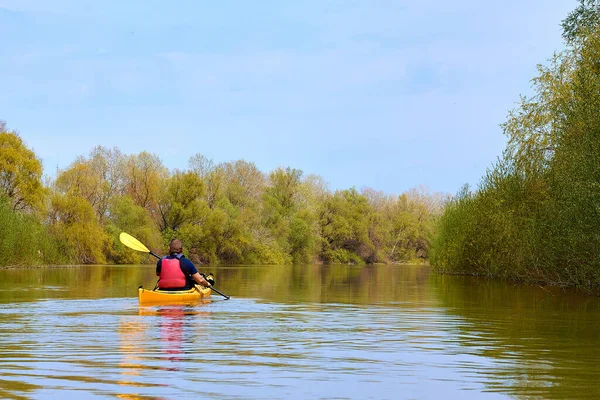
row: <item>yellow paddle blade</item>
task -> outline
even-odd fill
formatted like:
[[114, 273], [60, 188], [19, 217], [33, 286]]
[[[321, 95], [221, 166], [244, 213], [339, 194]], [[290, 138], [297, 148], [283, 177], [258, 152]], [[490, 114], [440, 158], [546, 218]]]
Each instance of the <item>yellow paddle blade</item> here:
[[144, 245], [142, 243], [132, 236], [124, 232], [120, 233], [119, 238], [122, 244], [134, 250], [143, 252], [150, 253], [150, 250]]

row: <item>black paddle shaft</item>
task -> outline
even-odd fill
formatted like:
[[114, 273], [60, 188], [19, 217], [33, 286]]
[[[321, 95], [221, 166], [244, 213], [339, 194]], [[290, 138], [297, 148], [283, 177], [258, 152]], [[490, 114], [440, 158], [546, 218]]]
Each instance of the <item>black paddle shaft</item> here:
[[222, 296], [227, 300], [231, 299], [230, 298], [230, 296], [228, 296], [222, 293], [218, 290], [212, 286], [210, 286], [211, 290], [213, 290]]

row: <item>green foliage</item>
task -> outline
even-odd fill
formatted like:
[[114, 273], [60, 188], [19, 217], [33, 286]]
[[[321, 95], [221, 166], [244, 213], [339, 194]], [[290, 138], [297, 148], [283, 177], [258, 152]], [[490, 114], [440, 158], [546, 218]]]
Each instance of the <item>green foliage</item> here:
[[7, 131], [6, 124], [0, 120], [0, 196], [6, 196], [10, 201], [11, 205], [14, 210], [36, 210], [41, 207], [44, 194], [44, 189], [41, 182], [42, 170], [42, 164], [33, 151], [27, 148], [20, 136], [15, 131]]
[[429, 246], [428, 227], [429, 220], [421, 213], [425, 213], [425, 209], [420, 208], [425, 205], [420, 203], [415, 199], [411, 199], [407, 194], [403, 194], [394, 202], [390, 204], [386, 213], [389, 223], [389, 240], [391, 247], [389, 251], [389, 258], [394, 261], [405, 262], [419, 257], [423, 258], [427, 258], [427, 250]]
[[107, 249], [107, 258], [111, 261], [118, 264], [137, 264], [150, 261], [148, 255], [138, 252], [132, 251], [121, 244], [118, 238], [121, 232], [127, 232], [145, 244], [149, 249], [153, 249], [157, 251], [162, 247], [160, 232], [152, 220], [146, 209], [135, 204], [129, 196], [118, 196], [111, 200], [109, 215], [109, 222], [105, 229], [110, 237]]
[[79, 157], [67, 168], [59, 172], [54, 184], [54, 189], [60, 193], [85, 198], [93, 207], [98, 217], [102, 222], [108, 215], [108, 210], [111, 199], [124, 193], [123, 180], [125, 173], [125, 158], [118, 149], [108, 149], [98, 146], [91, 151], [89, 158]]
[[565, 286], [574, 286], [596, 292], [600, 290], [600, 169], [600, 35], [597, 18], [581, 13], [584, 6], [597, 13], [597, 3], [583, 1], [576, 11], [579, 21], [572, 13], [565, 23], [585, 25], [585, 29], [570, 24], [564, 35], [578, 35], [578, 40], [566, 51], [555, 56], [548, 67], [539, 67], [540, 75], [534, 80], [536, 95], [530, 99], [524, 99], [519, 109], [510, 113], [504, 128], [509, 139], [507, 148], [503, 156], [486, 175], [475, 193], [461, 193], [449, 204], [439, 222], [438, 234], [432, 246], [432, 264], [441, 271], [503, 277], [520, 281], [541, 282]]
[[67, 169], [60, 172], [55, 182], [56, 189], [62, 194], [84, 198], [92, 207], [96, 205], [101, 197], [102, 183], [100, 177], [95, 174], [91, 167], [83, 158], [80, 158], [70, 165]]
[[158, 203], [158, 207], [161, 217], [161, 228], [163, 231], [167, 229], [174, 231], [178, 229], [185, 223], [190, 222], [201, 221], [208, 211], [208, 206], [204, 198], [205, 194], [205, 186], [204, 181], [195, 174], [191, 172], [182, 172], [178, 171], [163, 182]]
[[575, 43], [585, 38], [595, 29], [600, 25], [600, 3], [596, 0], [580, 0], [579, 6], [569, 14], [563, 21], [561, 25], [563, 29], [563, 36], [568, 43]]
[[241, 160], [235, 162], [222, 164], [218, 167], [223, 171], [223, 175], [226, 183], [225, 187], [224, 194], [232, 205], [241, 208], [257, 208], [261, 200], [265, 185], [265, 178], [262, 172], [252, 163]]
[[547, 228], [561, 237], [561, 242], [550, 237], [545, 237], [546, 242], [551, 242], [555, 250], [552, 257], [545, 262], [558, 262], [562, 268], [553, 270], [553, 277], [562, 283], [571, 284], [590, 290], [597, 290], [600, 285], [600, 100], [600, 66], [598, 62], [600, 51], [600, 32], [596, 30], [586, 38], [586, 44], [573, 54], [577, 62], [577, 69], [569, 85], [574, 101], [570, 102], [565, 115], [566, 125], [558, 140], [558, 146], [548, 173], [551, 188], [552, 202], [547, 212], [553, 216]]
[[332, 263], [359, 261], [370, 263], [381, 261], [378, 256], [372, 235], [372, 230], [376, 217], [373, 209], [365, 196], [360, 194], [353, 188], [348, 190], [338, 191], [330, 198], [326, 200], [321, 217], [323, 244], [322, 256], [325, 262]]
[[[215, 165], [200, 153], [190, 159], [190, 170], [169, 172], [157, 156], [146, 152], [125, 156], [118, 149], [94, 148], [87, 157], [79, 157], [65, 169], [60, 171], [47, 190], [40, 183], [41, 165], [33, 153], [24, 147], [18, 135], [4, 132], [0, 138], [9, 144], [0, 149], [0, 155], [5, 154], [3, 177], [7, 195], [19, 194], [23, 198], [11, 198], [16, 210], [29, 211], [36, 203], [43, 213], [27, 216], [17, 213], [5, 218], [27, 219], [32, 234], [47, 238], [36, 245], [43, 257], [27, 256], [31, 263], [60, 258], [51, 255], [60, 253], [65, 261], [80, 263], [142, 263], [151, 261], [147, 255], [126, 249], [118, 239], [120, 232], [127, 232], [140, 240], [156, 253], [163, 253], [170, 240], [177, 237], [183, 240], [186, 253], [194, 262], [240, 264], [278, 264], [403, 262], [427, 258], [432, 219], [437, 211], [430, 208], [431, 195], [413, 191], [397, 198], [382, 196], [370, 198], [353, 189], [332, 194], [321, 177], [313, 175], [304, 177], [302, 171], [291, 168], [278, 168], [265, 176], [253, 163], [242, 160]], [[16, 160], [14, 151], [27, 157]], [[54, 246], [54, 253], [42, 246]], [[16, 178], [24, 170], [26, 177]], [[7, 257], [6, 262], [19, 258]]]
[[61, 253], [57, 242], [49, 233], [44, 225], [32, 215], [28, 215], [15, 211], [11, 203], [7, 197], [0, 196], [0, 225], [3, 227], [0, 230], [0, 266], [13, 265], [26, 265], [57, 264], [66, 262], [67, 258]]
[[325, 197], [322, 190], [323, 186], [316, 177], [312, 176], [304, 179], [302, 171], [288, 167], [287, 169], [279, 168], [271, 172], [263, 197], [263, 223], [279, 256], [275, 260], [298, 264], [315, 262], [318, 258], [320, 237], [319, 218], [321, 203]]
[[[292, 233], [292, 223], [298, 211], [297, 198], [301, 183], [302, 171], [288, 167], [285, 169], [279, 168], [269, 174], [269, 183], [264, 192], [263, 199], [263, 220], [264, 225], [269, 231], [277, 246], [277, 250], [282, 254], [284, 260], [288, 263], [292, 262], [295, 256], [299, 261], [302, 257], [300, 254], [292, 255], [292, 251], [297, 251], [297, 248], [292, 248], [298, 245], [298, 241], [302, 241], [302, 227], [300, 223], [296, 222], [294, 226], [297, 231]], [[290, 239], [293, 233], [295, 238]]]
[[97, 218], [91, 204], [82, 197], [58, 194], [54, 194], [51, 198], [51, 205], [49, 218], [51, 222], [50, 228], [55, 237], [61, 238], [62, 249], [74, 262], [87, 264], [94, 263], [102, 264], [106, 262], [105, 251], [109, 238], [98, 222]]
[[316, 219], [308, 210], [301, 210], [291, 218], [289, 226], [290, 230], [288, 239], [291, 258], [293, 264], [305, 264], [312, 263], [317, 251], [317, 237], [314, 236], [313, 226]]
[[125, 174], [124, 172], [124, 187], [125, 193], [131, 197], [136, 205], [143, 207], [151, 211], [155, 210], [156, 205], [159, 198], [160, 189], [163, 184], [163, 180], [167, 177], [168, 173], [167, 169], [163, 166], [162, 162], [158, 156], [144, 151], [136, 155], [130, 155], [124, 163]]

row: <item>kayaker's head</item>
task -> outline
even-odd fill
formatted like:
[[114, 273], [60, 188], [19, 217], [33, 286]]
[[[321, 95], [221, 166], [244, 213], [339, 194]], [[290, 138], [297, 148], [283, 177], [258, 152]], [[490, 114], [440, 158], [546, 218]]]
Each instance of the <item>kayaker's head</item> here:
[[181, 240], [177, 239], [173, 239], [169, 244], [169, 251], [170, 255], [181, 253], [182, 253], [183, 249], [182, 243]]

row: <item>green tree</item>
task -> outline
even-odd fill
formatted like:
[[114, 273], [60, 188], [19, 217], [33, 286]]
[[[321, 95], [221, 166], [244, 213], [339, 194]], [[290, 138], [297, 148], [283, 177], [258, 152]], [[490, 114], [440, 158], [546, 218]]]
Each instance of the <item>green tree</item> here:
[[113, 196], [118, 196], [124, 193], [123, 183], [125, 158], [117, 148], [108, 149], [97, 145], [91, 152], [89, 158], [79, 157], [67, 168], [59, 172], [54, 184], [56, 190], [61, 193], [84, 198], [90, 203], [96, 212], [99, 219], [103, 221], [107, 216], [110, 201]]
[[52, 194], [50, 201], [51, 203], [49, 218], [51, 231], [63, 244], [63, 251], [73, 260], [79, 263], [90, 264], [96, 263], [101, 264], [106, 263], [105, 252], [106, 246], [109, 242], [109, 238], [99, 223], [95, 211], [89, 202], [82, 197], [60, 194]]
[[383, 261], [373, 240], [378, 241], [379, 237], [376, 229], [380, 219], [374, 211], [373, 207], [369, 204], [367, 197], [358, 193], [355, 188], [347, 190], [338, 191], [330, 198], [326, 200], [320, 219], [321, 223], [323, 243], [322, 256], [326, 263], [360, 263], [364, 262], [371, 263]]
[[319, 261], [320, 247], [322, 240], [320, 223], [319, 219], [322, 211], [325, 200], [331, 196], [326, 183], [321, 176], [313, 175], [308, 175], [302, 179], [295, 197], [296, 210], [290, 222], [290, 233], [289, 242], [291, 247], [290, 252], [294, 264], [314, 263]]
[[377, 223], [373, 225], [371, 233], [372, 241], [380, 253], [379, 260], [391, 262], [410, 262], [428, 259], [431, 240], [434, 234], [435, 221], [442, 213], [447, 196], [437, 193], [430, 193], [427, 188], [421, 186], [412, 189], [396, 197], [387, 195], [382, 192], [367, 188], [360, 191], [368, 200], [378, 217]]
[[44, 189], [41, 181], [42, 173], [42, 164], [33, 151], [27, 148], [20, 136], [14, 131], [8, 131], [4, 122], [0, 121], [0, 194], [10, 199], [13, 210], [37, 210], [42, 206], [42, 202], [44, 195]]
[[29, 266], [43, 264], [59, 264], [67, 261], [65, 255], [60, 252], [58, 242], [48, 231], [35, 215], [25, 214], [14, 210], [11, 203], [8, 198], [4, 196], [0, 196], [0, 225], [3, 227], [0, 230], [0, 266], [13, 265], [24, 265]]
[[124, 186], [126, 158], [117, 147], [110, 149], [100, 146], [96, 146], [90, 153], [88, 162], [92, 170], [99, 179], [101, 183], [101, 193], [97, 202], [94, 208], [102, 221], [107, 216], [107, 212], [113, 197], [122, 195], [126, 192]]
[[579, 41], [584, 40], [587, 36], [591, 34], [593, 30], [600, 26], [600, 2], [597, 0], [580, 0], [579, 6], [568, 15], [563, 21], [561, 25], [563, 29], [563, 37], [568, 43], [575, 44]]
[[190, 170], [200, 178], [203, 179], [211, 173], [215, 168], [213, 160], [209, 159], [201, 154], [197, 153], [189, 159], [188, 163]]
[[161, 217], [161, 231], [167, 230], [176, 231], [185, 223], [201, 223], [208, 211], [208, 206], [204, 198], [205, 194], [205, 186], [203, 181], [195, 174], [191, 172], [184, 172], [176, 171], [173, 175], [164, 181], [159, 198], [158, 207]]
[[585, 45], [579, 48], [571, 55], [576, 61], [576, 71], [569, 83], [573, 99], [566, 108], [564, 128], [558, 140], [558, 146], [550, 165], [549, 182], [551, 201], [544, 210], [548, 218], [546, 232], [553, 232], [543, 236], [544, 244], [549, 245], [554, 249], [549, 257], [545, 257], [544, 264], [561, 266], [557, 268], [550, 269], [553, 279], [559, 282], [575, 285], [591, 291], [600, 289], [600, 190], [600, 67], [598, 63], [598, 54], [600, 54], [600, 30], [596, 29], [586, 37]]
[[[302, 250], [302, 243], [306, 241], [305, 236], [310, 233], [307, 224], [299, 218], [297, 214], [298, 210], [297, 203], [298, 196], [301, 183], [302, 171], [288, 167], [287, 169], [278, 168], [270, 173], [268, 185], [265, 190], [263, 196], [263, 216], [264, 226], [269, 230], [277, 245], [276, 251], [282, 254], [287, 263], [293, 262], [295, 257], [299, 261], [304, 257], [292, 253]], [[293, 227], [296, 231], [292, 232]]]
[[102, 182], [99, 176], [93, 170], [86, 160], [82, 157], [77, 157], [79, 158], [66, 169], [59, 172], [55, 182], [56, 189], [61, 193], [67, 195], [80, 197], [89, 202], [92, 207], [96, 206], [100, 201], [102, 194]]
[[223, 171], [226, 183], [225, 188], [225, 195], [234, 206], [252, 208], [258, 210], [260, 205], [262, 195], [265, 189], [265, 176], [253, 163], [242, 160], [239, 160], [234, 162], [221, 164], [220, 167]]
[[168, 170], [164, 167], [160, 158], [156, 155], [144, 151], [138, 154], [129, 156], [125, 162], [124, 186], [125, 192], [133, 199], [134, 203], [151, 211], [156, 211], [157, 202], [159, 197], [160, 189], [164, 179], [168, 177]]
[[121, 244], [118, 238], [121, 232], [126, 232], [132, 235], [158, 254], [162, 246], [161, 234], [146, 209], [135, 204], [128, 195], [112, 197], [109, 208], [109, 222], [106, 228], [107, 234], [109, 235], [108, 252], [108, 258], [113, 262], [120, 264], [137, 264], [151, 260], [148, 255], [138, 252], [132, 251]]
[[582, 1], [580, 5], [564, 22], [565, 34], [570, 47], [554, 56], [549, 65], [540, 67], [539, 74], [534, 80], [535, 95], [521, 103], [520, 107], [510, 113], [504, 129], [510, 140], [502, 158], [486, 173], [476, 193], [459, 196], [449, 205], [440, 221], [439, 233], [434, 242], [432, 262], [439, 270], [503, 277], [521, 281], [542, 282], [565, 286], [576, 286], [597, 293], [600, 289], [600, 202], [600, 71], [598, 61], [600, 50], [600, 33], [596, 2]]

